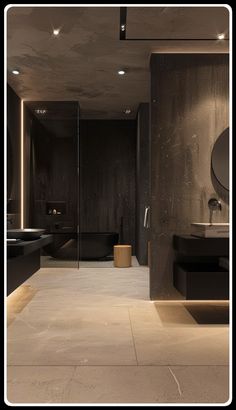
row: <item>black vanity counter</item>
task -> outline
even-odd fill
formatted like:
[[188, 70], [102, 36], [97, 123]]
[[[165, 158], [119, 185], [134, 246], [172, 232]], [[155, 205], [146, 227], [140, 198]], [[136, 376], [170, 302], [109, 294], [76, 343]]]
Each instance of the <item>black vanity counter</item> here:
[[38, 270], [40, 269], [40, 260], [41, 248], [51, 243], [53, 239], [53, 235], [43, 235], [38, 239], [27, 241], [21, 241], [14, 243], [7, 243], [7, 296], [11, 293], [19, 286], [24, 282]]
[[229, 272], [228, 268], [222, 267], [220, 263], [220, 259], [224, 258], [228, 259], [229, 255], [229, 238], [203, 238], [190, 235], [173, 235], [173, 248], [175, 252], [175, 259], [173, 267], [173, 283], [175, 287], [186, 299], [207, 300], [224, 300], [229, 298]]
[[14, 257], [18, 256], [27, 255], [39, 249], [52, 242], [53, 240], [53, 236], [51, 235], [43, 235], [38, 239], [36, 239], [29, 241], [22, 240], [18, 242], [12, 243], [7, 242], [7, 257]]
[[210, 238], [198, 237], [190, 235], [173, 235], [173, 249], [183, 255], [216, 256], [225, 256], [229, 255], [229, 238], [218, 238], [214, 237]]

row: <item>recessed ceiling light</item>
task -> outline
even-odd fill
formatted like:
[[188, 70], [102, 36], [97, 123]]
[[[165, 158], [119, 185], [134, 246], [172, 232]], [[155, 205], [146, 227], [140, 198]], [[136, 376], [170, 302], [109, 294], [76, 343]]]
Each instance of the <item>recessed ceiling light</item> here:
[[40, 114], [46, 114], [47, 110], [45, 109], [35, 109], [35, 113]]
[[217, 35], [217, 37], [219, 40], [223, 40], [225, 38], [225, 34], [223, 33], [221, 33]]
[[59, 27], [58, 29], [53, 29], [53, 34], [54, 36], [58, 36], [60, 32], [60, 31]]
[[17, 70], [15, 69], [11, 71], [13, 72], [12, 73], [15, 75], [19, 75], [21, 73]]
[[131, 109], [129, 108], [128, 108], [124, 110], [125, 115], [126, 114], [130, 114], [131, 113]]
[[125, 73], [125, 71], [123, 70], [119, 70], [118, 73], [120, 75], [124, 75]]
[[121, 31], [125, 31], [125, 25], [123, 25], [125, 24], [121, 25]]

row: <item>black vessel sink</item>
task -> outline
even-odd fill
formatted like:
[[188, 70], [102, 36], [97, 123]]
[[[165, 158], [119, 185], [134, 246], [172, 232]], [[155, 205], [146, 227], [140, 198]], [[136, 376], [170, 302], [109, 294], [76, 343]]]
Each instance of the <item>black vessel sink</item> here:
[[9, 239], [13, 239], [30, 240], [39, 239], [41, 236], [45, 231], [45, 229], [29, 228], [25, 228], [27, 229], [11, 229], [7, 231], [7, 238]]

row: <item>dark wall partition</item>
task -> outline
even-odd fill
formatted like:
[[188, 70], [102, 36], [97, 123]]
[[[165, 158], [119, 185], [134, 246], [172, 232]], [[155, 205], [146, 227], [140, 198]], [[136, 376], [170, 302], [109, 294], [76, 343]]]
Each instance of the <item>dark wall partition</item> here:
[[[190, 234], [191, 222], [209, 222], [209, 211], [207, 203], [210, 197], [218, 198], [211, 181], [211, 153], [214, 143], [223, 130], [229, 126], [229, 74], [228, 55], [224, 54], [153, 54], [151, 60], [151, 233], [152, 237], [151, 246], [150, 292], [152, 299], [159, 298], [172, 299], [177, 297], [173, 284], [173, 266], [174, 254], [172, 241], [174, 234]], [[222, 212], [215, 212], [213, 222], [228, 222], [228, 207], [227, 203], [222, 203]]]
[[132, 245], [133, 253], [135, 253], [135, 162], [136, 140], [136, 121], [124, 120], [82, 120], [80, 123], [80, 232], [119, 232], [121, 242]]

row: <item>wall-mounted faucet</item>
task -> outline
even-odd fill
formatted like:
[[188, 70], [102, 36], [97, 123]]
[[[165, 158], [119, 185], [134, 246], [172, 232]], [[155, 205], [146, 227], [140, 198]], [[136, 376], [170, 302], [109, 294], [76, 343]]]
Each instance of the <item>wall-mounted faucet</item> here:
[[221, 212], [222, 207], [221, 203], [218, 199], [214, 198], [210, 198], [208, 202], [208, 208], [209, 206], [210, 214], [209, 223], [212, 224], [213, 211], [220, 210]]

